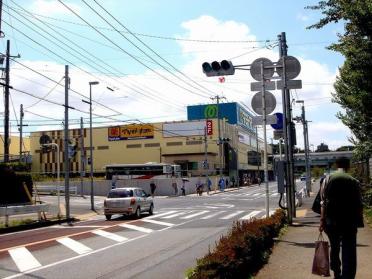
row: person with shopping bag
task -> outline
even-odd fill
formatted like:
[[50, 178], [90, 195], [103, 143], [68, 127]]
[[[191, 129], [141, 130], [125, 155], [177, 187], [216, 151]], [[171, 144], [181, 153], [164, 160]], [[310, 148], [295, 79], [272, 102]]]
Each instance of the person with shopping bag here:
[[[331, 248], [330, 257], [330, 267], [332, 270], [335, 278], [350, 279], [354, 279], [356, 274], [357, 264], [357, 255], [356, 251], [357, 235], [357, 227], [364, 227], [363, 220], [363, 207], [359, 182], [351, 176], [345, 173], [349, 165], [349, 160], [345, 158], [340, 158], [335, 161], [338, 171], [325, 178], [321, 186], [321, 214], [319, 230], [321, 232], [325, 231], [329, 239]], [[342, 247], [341, 254], [341, 261], [340, 258], [340, 247]]]

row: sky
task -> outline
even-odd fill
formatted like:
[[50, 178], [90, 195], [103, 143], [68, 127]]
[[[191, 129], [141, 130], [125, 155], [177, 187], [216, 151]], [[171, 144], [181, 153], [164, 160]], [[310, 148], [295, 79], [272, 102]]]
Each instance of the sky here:
[[[302, 88], [290, 91], [293, 102], [293, 116], [301, 116], [301, 106], [295, 100], [303, 100], [309, 125], [309, 143], [315, 147], [324, 142], [332, 149], [349, 144], [350, 131], [335, 115], [343, 109], [332, 101], [333, 84], [344, 59], [340, 54], [326, 49], [331, 43], [336, 42], [338, 33], [343, 33], [343, 23], [332, 24], [320, 30], [305, 28], [321, 19], [321, 12], [303, 8], [317, 3], [317, 1], [265, 0], [204, 1], [154, 0], [81, 0], [4, 0], [1, 29], [5, 36], [0, 39], [1, 52], [5, 54], [6, 40], [10, 40], [12, 57], [20, 54], [20, 58], [12, 58], [10, 71], [11, 99], [10, 115], [12, 135], [18, 135], [18, 128], [21, 103], [24, 108], [24, 132], [63, 129], [65, 93], [65, 65], [69, 65], [69, 109], [70, 128], [78, 127], [81, 116], [85, 126], [89, 126], [89, 105], [81, 101], [89, 100], [90, 88], [92, 93], [93, 127], [119, 124], [187, 120], [187, 105], [212, 103], [211, 97], [218, 95], [225, 98], [222, 102], [238, 102], [250, 108], [254, 92], [250, 91], [250, 84], [253, 80], [249, 71], [237, 70], [234, 75], [226, 76], [224, 83], [220, 83], [217, 77], [205, 77], [201, 67], [203, 62], [229, 60], [235, 65], [248, 65], [258, 58], [265, 57], [276, 63], [279, 57], [277, 35], [286, 31], [288, 54], [297, 58], [301, 64], [301, 72], [297, 78], [302, 80]], [[277, 101], [275, 112], [282, 112], [281, 91], [272, 91]], [[296, 124], [298, 146], [303, 148], [302, 124]], [[0, 119], [4, 120], [4, 98], [0, 102]], [[267, 126], [268, 138], [273, 138], [272, 128]], [[99, 81], [98, 85], [88, 86], [91, 81]]]

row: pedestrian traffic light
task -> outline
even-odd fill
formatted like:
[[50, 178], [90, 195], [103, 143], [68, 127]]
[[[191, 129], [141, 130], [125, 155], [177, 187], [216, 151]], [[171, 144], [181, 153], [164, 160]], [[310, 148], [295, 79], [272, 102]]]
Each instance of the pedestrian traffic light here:
[[203, 72], [209, 77], [213, 76], [217, 76], [232, 75], [235, 73], [235, 69], [231, 61], [223, 60], [220, 62], [215, 61], [211, 63], [205, 61], [202, 65]]
[[73, 144], [71, 143], [73, 142], [69, 141], [68, 148], [68, 155], [70, 159], [71, 159], [76, 156], [77, 150], [77, 143]]

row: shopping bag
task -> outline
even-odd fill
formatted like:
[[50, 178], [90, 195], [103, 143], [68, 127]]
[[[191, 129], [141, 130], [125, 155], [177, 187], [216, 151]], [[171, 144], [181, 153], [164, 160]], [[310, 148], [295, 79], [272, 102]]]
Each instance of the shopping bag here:
[[315, 243], [315, 252], [313, 262], [312, 270], [312, 274], [323, 276], [330, 276], [329, 252], [329, 246], [328, 242], [324, 240], [322, 233], [320, 233], [318, 239]]

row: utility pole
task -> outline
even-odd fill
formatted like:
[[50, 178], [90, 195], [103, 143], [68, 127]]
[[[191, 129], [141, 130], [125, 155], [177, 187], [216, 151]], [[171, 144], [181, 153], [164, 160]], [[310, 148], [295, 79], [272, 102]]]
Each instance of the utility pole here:
[[209, 188], [208, 181], [209, 183], [208, 173], [209, 169], [208, 158], [208, 150], [207, 133], [207, 126], [205, 126], [204, 131], [204, 153], [205, 157], [204, 161], [205, 163], [204, 165], [206, 181], [207, 192], [209, 195]]
[[68, 153], [69, 147], [68, 149], [69, 143], [69, 112], [68, 114], [69, 106], [69, 100], [68, 96], [69, 84], [70, 83], [69, 78], [69, 70], [68, 65], [65, 65], [65, 105], [64, 137], [64, 159], [65, 181], [65, 193], [66, 215], [66, 219], [69, 220], [70, 218], [69, 194], [69, 180], [70, 164], [69, 151]]
[[283, 32], [278, 36], [279, 42], [279, 50], [280, 58], [282, 58], [283, 64], [283, 73], [282, 77], [284, 85], [284, 87], [282, 90], [283, 116], [284, 119], [283, 124], [283, 130], [285, 146], [286, 174], [286, 193], [288, 212], [288, 220], [289, 224], [292, 224], [293, 218], [295, 215], [295, 193], [293, 169], [293, 154], [292, 131], [292, 115], [289, 90], [287, 88], [286, 66], [285, 61], [287, 54], [286, 34]]
[[81, 189], [80, 194], [83, 198], [84, 194], [84, 181], [83, 179], [85, 175], [85, 157], [84, 138], [84, 132], [83, 123], [83, 119], [81, 116], [80, 121], [80, 136], [79, 134], [80, 140], [80, 171]]
[[23, 144], [23, 127], [29, 125], [23, 125], [24, 112], [23, 111], [23, 104], [21, 104], [20, 107], [20, 119], [19, 130], [20, 134], [19, 151], [19, 161], [22, 162]]
[[257, 168], [257, 177], [258, 175], [257, 179], [260, 178], [260, 173], [261, 157], [261, 153], [259, 149], [259, 145], [258, 130], [257, 125], [256, 127], [256, 152]]
[[[9, 162], [9, 148], [10, 142], [9, 137], [10, 139], [9, 124], [9, 99], [10, 93], [9, 89], [11, 88], [10, 83], [10, 57], [18, 58], [20, 57], [19, 53], [17, 56], [11, 56], [10, 53], [10, 40], [7, 40], [7, 46], [5, 58], [6, 62], [5, 69], [5, 84], [3, 84], [5, 88], [4, 89], [4, 143], [4, 162]], [[0, 38], [2, 33], [0, 29]], [[2, 6], [2, 2], [0, 2], [0, 6]]]
[[264, 67], [264, 63], [265, 62], [261, 61], [261, 79], [262, 85], [261, 89], [262, 95], [262, 109], [263, 121], [262, 126], [263, 124], [264, 150], [264, 175], [265, 187], [266, 197], [265, 201], [266, 213], [266, 218], [269, 218], [269, 192], [268, 171], [268, 164], [267, 155], [268, 157], [267, 144], [266, 126], [267, 120], [266, 109], [265, 86]]
[[297, 100], [296, 103], [301, 103], [302, 105], [302, 110], [301, 117], [297, 118], [302, 122], [303, 126], [304, 144], [305, 165], [306, 171], [306, 194], [309, 198], [310, 194], [311, 188], [311, 178], [310, 165], [309, 150], [308, 131], [308, 122], [306, 119], [305, 114], [305, 110], [304, 101], [302, 100]]
[[222, 159], [223, 154], [222, 153], [222, 148], [221, 131], [220, 124], [219, 107], [219, 103], [220, 99], [222, 99], [225, 97], [221, 97], [218, 95], [215, 96], [210, 99], [215, 100], [216, 98], [217, 106], [216, 113], [217, 117], [218, 131], [218, 139], [217, 143], [219, 146], [219, 174], [220, 178], [221, 178], [223, 174], [222, 173], [223, 166]]
[[9, 90], [10, 83], [9, 85], [10, 79], [9, 80], [10, 64], [10, 42], [11, 41], [7, 40], [6, 59], [5, 75], [4, 102], [5, 107], [4, 116], [4, 162], [9, 162], [9, 93], [10, 95]]

